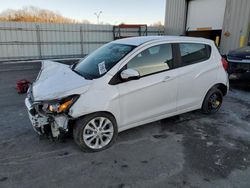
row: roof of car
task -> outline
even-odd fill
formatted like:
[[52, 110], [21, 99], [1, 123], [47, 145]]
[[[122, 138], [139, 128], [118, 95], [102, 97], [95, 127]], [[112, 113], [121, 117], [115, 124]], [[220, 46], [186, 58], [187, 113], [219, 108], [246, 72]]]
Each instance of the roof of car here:
[[156, 41], [163, 41], [161, 40], [168, 41], [179, 41], [196, 42], [202, 42], [209, 43], [212, 41], [204, 38], [196, 37], [177, 36], [142, 36], [140, 37], [132, 37], [116, 40], [112, 42], [116, 43], [130, 45], [138, 46], [148, 42]]

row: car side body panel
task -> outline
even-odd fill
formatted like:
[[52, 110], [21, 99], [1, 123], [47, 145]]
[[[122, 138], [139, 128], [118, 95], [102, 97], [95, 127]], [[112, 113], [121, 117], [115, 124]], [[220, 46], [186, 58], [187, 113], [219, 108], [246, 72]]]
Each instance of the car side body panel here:
[[[143, 50], [156, 45], [168, 43], [187, 42], [185, 41], [161, 41], [151, 42], [142, 45], [133, 50], [130, 54], [114, 66], [107, 75], [95, 81], [90, 90], [80, 97], [77, 103], [73, 105], [70, 111], [70, 115], [74, 118], [101, 111], [105, 111], [113, 114], [117, 122], [119, 132], [127, 129], [164, 118], [194, 110], [201, 108], [203, 100], [208, 90], [214, 85], [221, 83], [228, 85], [227, 77], [220, 61], [219, 62], [220, 56], [212, 42], [210, 43], [207, 42], [203, 43], [211, 46], [211, 57], [207, 60], [203, 62], [187, 66], [140, 78], [139, 80], [134, 80], [114, 85], [108, 85], [109, 82], [116, 73], [120, 70], [134, 57]], [[165, 77], [172, 78], [168, 80], [164, 80]], [[153, 95], [155, 99], [150, 99]]]
[[180, 110], [188, 109], [198, 105], [199, 108], [201, 108], [202, 103], [207, 90], [217, 83], [218, 78], [217, 77], [221, 64], [222, 63], [218, 61], [218, 57], [215, 54], [217, 50], [213, 45], [209, 45], [211, 46], [211, 54], [210, 58], [204, 61], [190, 65], [179, 68], [178, 77], [178, 91], [177, 108], [178, 112]]
[[[117, 122], [121, 121], [120, 120], [119, 98], [119, 93], [117, 88], [110, 85], [108, 85], [108, 81], [112, 78], [111, 76], [107, 76], [99, 79], [100, 80], [95, 80], [94, 84], [91, 87], [87, 92], [80, 96], [80, 97], [77, 102], [71, 108], [68, 114], [74, 118], [78, 118], [85, 115], [97, 112], [103, 111], [111, 113], [116, 119]], [[107, 84], [102, 84], [105, 83]]]
[[[77, 82], [72, 85], [79, 85], [79, 89], [66, 86], [61, 82], [61, 87], [65, 89], [65, 93], [61, 92], [59, 96], [65, 96], [69, 94], [76, 94], [80, 96], [74, 104], [70, 108], [68, 112], [69, 118], [74, 119], [94, 113], [99, 112], [107, 112], [113, 115], [117, 123], [119, 132], [134, 127], [161, 119], [198, 109], [200, 109], [206, 94], [210, 88], [217, 84], [223, 84], [228, 87], [228, 78], [226, 73], [221, 64], [221, 57], [213, 42], [205, 39], [182, 37], [149, 37], [151, 38], [129, 39], [123, 39], [124, 44], [137, 44], [139, 45], [128, 54], [113, 67], [103, 76], [97, 79], [89, 80], [82, 78], [71, 70], [65, 70], [64, 73], [71, 74], [75, 74], [72, 78], [77, 78]], [[116, 84], [109, 84], [112, 78], [122, 70], [130, 60], [144, 50], [155, 45], [181, 43], [187, 43], [188, 42], [206, 44], [211, 46], [211, 57], [206, 61], [186, 66], [167, 70], [142, 77], [140, 79], [121, 82]], [[52, 94], [51, 90], [51, 96], [40, 96], [41, 100], [47, 97], [57, 98], [57, 93]], [[40, 83], [43, 87], [39, 88], [39, 92], [45, 87], [44, 83]], [[115, 43], [120, 41], [114, 41]]]
[[119, 99], [120, 101], [121, 121], [120, 123], [121, 127], [130, 124], [148, 119], [157, 116], [170, 113], [176, 111], [176, 99], [177, 87], [176, 74], [175, 70], [170, 70], [172, 71], [167, 71], [149, 76], [144, 77], [138, 80], [136, 80], [119, 84], [116, 87], [118, 88], [120, 95]]

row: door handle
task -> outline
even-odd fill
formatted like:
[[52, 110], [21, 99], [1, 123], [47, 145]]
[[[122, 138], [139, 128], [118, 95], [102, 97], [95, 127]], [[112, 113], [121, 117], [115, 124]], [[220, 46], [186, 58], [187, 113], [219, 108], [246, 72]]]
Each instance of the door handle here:
[[164, 76], [163, 82], [165, 82], [171, 79], [171, 77], [170, 76], [166, 76], [165, 78]]

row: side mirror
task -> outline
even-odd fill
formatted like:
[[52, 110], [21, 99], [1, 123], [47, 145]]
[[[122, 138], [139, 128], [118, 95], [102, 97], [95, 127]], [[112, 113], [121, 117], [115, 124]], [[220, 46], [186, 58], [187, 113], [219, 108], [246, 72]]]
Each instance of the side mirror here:
[[125, 69], [127, 70], [123, 70], [120, 75], [123, 80], [128, 80], [139, 79], [140, 75], [138, 71], [133, 69]]

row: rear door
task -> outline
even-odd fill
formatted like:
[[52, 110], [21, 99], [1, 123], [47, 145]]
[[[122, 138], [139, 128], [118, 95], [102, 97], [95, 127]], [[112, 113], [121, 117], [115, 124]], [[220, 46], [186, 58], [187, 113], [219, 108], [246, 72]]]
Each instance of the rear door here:
[[178, 51], [179, 57], [178, 80], [177, 104], [177, 110], [183, 110], [187, 109], [198, 108], [201, 104], [203, 100], [204, 94], [209, 86], [214, 83], [217, 77], [217, 72], [218, 66], [216, 62], [215, 64], [214, 58], [211, 54], [211, 48], [209, 45], [200, 43], [179, 43], [175, 45], [177, 45], [179, 50]]

